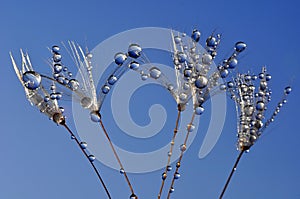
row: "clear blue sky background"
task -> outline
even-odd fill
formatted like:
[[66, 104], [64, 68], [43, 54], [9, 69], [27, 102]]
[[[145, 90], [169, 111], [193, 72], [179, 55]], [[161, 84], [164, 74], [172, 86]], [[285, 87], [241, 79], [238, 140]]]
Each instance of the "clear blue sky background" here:
[[[90, 166], [64, 130], [48, 120], [29, 104], [11, 66], [8, 51], [18, 54], [19, 47], [29, 51], [36, 68], [46, 68], [44, 61], [49, 55], [46, 47], [63, 41], [74, 40], [84, 45], [85, 38], [90, 49], [110, 36], [132, 28], [151, 26], [169, 28], [189, 32], [196, 26], [206, 37], [215, 29], [224, 34], [218, 59], [225, 57], [236, 41], [243, 40], [249, 45], [241, 64], [245, 71], [252, 68], [257, 71], [260, 66], [267, 65], [272, 77], [273, 98], [272, 106], [281, 98], [283, 88], [292, 82], [293, 92], [289, 98], [289, 103], [283, 108], [274, 124], [266, 131], [267, 135], [260, 140], [250, 153], [245, 155], [235, 176], [224, 198], [263, 199], [269, 198], [276, 199], [286, 198], [291, 199], [300, 199], [300, 177], [299, 142], [300, 138], [298, 121], [299, 111], [299, 71], [300, 39], [299, 4], [297, 0], [275, 1], [187, 1], [102, 1], [19, 1], [13, 0], [9, 1], [1, 1], [0, 12], [1, 29], [0, 34], [0, 97], [1, 110], [0, 129], [1, 140], [0, 159], [0, 198], [13, 199], [53, 199], [106, 198]], [[197, 139], [187, 153], [182, 170], [182, 177], [177, 183], [173, 198], [178, 199], [217, 198], [236, 157], [235, 117], [232, 103], [228, 102], [228, 116], [222, 136], [210, 155], [200, 161], [197, 156], [203, 135], [200, 128]], [[161, 170], [146, 174], [134, 174], [130, 175], [136, 190], [141, 199], [155, 198], [161, 181]], [[129, 198], [129, 192], [122, 177], [115, 171], [96, 162], [115, 199]], [[117, 136], [112, 136], [117, 144], [127, 147]], [[169, 140], [165, 137], [158, 145], [164, 144]], [[175, 120], [174, 115], [169, 118], [170, 123]], [[174, 109], [170, 113], [177, 113]], [[170, 131], [174, 128], [170, 125]]]

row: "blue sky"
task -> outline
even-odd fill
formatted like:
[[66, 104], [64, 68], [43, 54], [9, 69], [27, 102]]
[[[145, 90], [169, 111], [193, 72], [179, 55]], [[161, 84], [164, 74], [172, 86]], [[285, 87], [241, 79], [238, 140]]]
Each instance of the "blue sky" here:
[[[299, 105], [297, 101], [300, 96], [298, 88], [299, 61], [300, 27], [298, 16], [299, 3], [295, 0], [279, 1], [254, 1], [250, 2], [234, 1], [146, 1], [115, 1], [111, 2], [87, 1], [36, 2], [31, 0], [17, 1], [1, 1], [0, 14], [1, 29], [0, 36], [0, 88], [2, 92], [0, 99], [2, 106], [1, 113], [0, 188], [1, 198], [17, 199], [56, 198], [105, 198], [104, 193], [88, 163], [64, 130], [56, 125], [30, 106], [14, 73], [9, 58], [9, 50], [16, 55], [21, 47], [28, 51], [35, 66], [42, 71], [47, 68], [44, 60], [50, 56], [47, 47], [62, 41], [73, 40], [92, 49], [99, 43], [109, 37], [126, 30], [142, 27], [158, 27], [169, 28], [188, 33], [196, 26], [203, 34], [202, 42], [213, 30], [222, 33], [221, 47], [218, 56], [219, 60], [227, 56], [235, 42], [242, 40], [249, 45], [240, 63], [240, 70], [245, 72], [251, 69], [257, 72], [261, 66], [266, 65], [272, 76], [273, 100], [270, 106], [274, 107], [281, 96], [285, 86], [291, 84], [294, 92], [289, 96], [288, 103], [282, 110], [274, 123], [267, 129], [266, 134], [249, 153], [244, 156], [224, 198], [262, 198], [288, 198], [295, 199], [300, 198], [300, 171], [300, 160], [296, 157], [300, 151], [298, 146], [300, 137], [298, 130]], [[191, 198], [217, 198], [223, 186], [237, 155], [235, 146], [236, 138], [235, 116], [232, 102], [228, 102], [228, 115], [221, 137], [213, 151], [205, 158], [200, 160], [197, 155], [204, 136], [201, 132], [210, 116], [203, 117], [203, 124], [199, 129], [196, 139], [186, 154], [181, 172], [182, 176], [175, 186], [174, 199]], [[161, 170], [145, 174], [131, 174], [132, 183], [141, 199], [155, 198], [160, 184]], [[100, 163], [96, 163], [100, 170], [114, 198], [120, 199], [129, 197], [129, 192], [123, 179], [116, 171], [107, 167]], [[152, 99], [169, 105], [170, 110], [169, 129], [172, 130], [176, 112], [170, 97]], [[128, 139], [118, 139], [117, 132], [112, 137], [115, 143], [125, 148], [135, 142]], [[161, 146], [169, 140], [165, 136], [149, 149]], [[110, 110], [104, 110], [103, 114], [110, 118]], [[143, 93], [136, 93], [138, 99], [142, 99]], [[105, 123], [112, 126], [112, 121], [107, 119]], [[142, 102], [135, 105], [143, 108]], [[143, 145], [139, 143], [137, 150]], [[136, 117], [138, 123], [140, 118]]]

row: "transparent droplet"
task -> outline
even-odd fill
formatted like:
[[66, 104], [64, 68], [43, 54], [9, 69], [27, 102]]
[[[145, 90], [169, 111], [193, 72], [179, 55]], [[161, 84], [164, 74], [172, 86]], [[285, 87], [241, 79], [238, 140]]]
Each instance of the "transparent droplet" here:
[[36, 73], [38, 72], [32, 71], [28, 71], [23, 74], [22, 79], [24, 83], [25, 87], [31, 90], [37, 90], [35, 89], [39, 88], [39, 87], [41, 83], [41, 79], [42, 81], [40, 74]]
[[272, 75], [268, 74], [266, 76], [266, 81], [270, 81], [272, 77], [270, 76]]
[[92, 99], [88, 97], [83, 97], [80, 101], [81, 106], [84, 108], [90, 108], [92, 104]]
[[206, 87], [208, 83], [208, 80], [205, 76], [201, 75], [200, 75], [195, 82], [195, 86], [200, 89], [202, 89]]
[[187, 77], [191, 77], [192, 73], [192, 70], [190, 69], [184, 69], [184, 76]]
[[87, 147], [87, 143], [85, 142], [80, 142], [80, 146], [82, 149], [86, 149]]
[[44, 98], [44, 102], [48, 102], [50, 100], [50, 96], [45, 96]]
[[73, 73], [72, 75], [72, 72], [68, 72], [68, 76], [71, 77], [72, 77]]
[[62, 57], [60, 54], [53, 54], [53, 61], [56, 62], [60, 62]]
[[92, 162], [96, 159], [94, 155], [89, 155], [88, 157], [91, 162]]
[[245, 50], [247, 46], [245, 43], [240, 41], [241, 42], [237, 42], [235, 45], [235, 51], [240, 53], [241, 52]]
[[224, 69], [220, 71], [220, 75], [222, 78], [226, 78], [227, 77], [229, 73], [227, 69]]
[[293, 89], [289, 86], [287, 87], [286, 87], [284, 91], [286, 95], [287, 94], [290, 94], [292, 90]]
[[91, 119], [94, 123], [95, 122], [99, 123], [101, 119], [101, 116], [98, 111], [92, 111], [90, 114]]
[[128, 49], [128, 55], [133, 58], [137, 58], [140, 57], [142, 49], [138, 44], [131, 44]]
[[138, 198], [135, 194], [131, 194], [130, 197], [130, 199], [138, 199]]
[[254, 112], [254, 107], [250, 105], [248, 105], [244, 107], [244, 111], [247, 116], [251, 116]]
[[183, 86], [184, 91], [185, 90], [189, 90], [190, 88], [190, 84], [187, 82], [185, 82]]
[[124, 174], [125, 172], [125, 171], [122, 167], [120, 170], [120, 174]]
[[180, 44], [182, 40], [181, 37], [177, 36], [174, 36], [174, 40], [176, 44]]
[[231, 57], [228, 61], [228, 64], [229, 68], [233, 69], [234, 68], [237, 66], [238, 62], [238, 61], [235, 57]]
[[124, 62], [126, 61], [127, 57], [124, 53], [120, 52], [116, 54], [115, 53], [114, 59], [116, 64], [120, 66], [123, 65]]
[[188, 132], [190, 132], [194, 131], [195, 127], [193, 124], [188, 124], [187, 127]]
[[176, 172], [174, 175], [174, 179], [179, 179], [180, 177], [180, 173]]
[[68, 67], [64, 66], [66, 67], [63, 67], [63, 71], [66, 72], [68, 71]]
[[213, 36], [209, 36], [206, 41], [206, 46], [211, 47], [215, 47], [217, 43], [217, 39]]
[[64, 113], [65, 109], [63, 107], [59, 107], [59, 110], [62, 112], [60, 113]]
[[168, 165], [167, 167], [167, 171], [171, 171], [172, 170], [172, 166]]
[[203, 114], [204, 110], [205, 109], [201, 106], [199, 106], [195, 108], [195, 112], [198, 116], [199, 115]]
[[133, 61], [129, 64], [129, 68], [133, 70], [137, 70], [139, 68], [140, 64], [138, 62], [134, 61]]
[[155, 78], [153, 79], [157, 79], [161, 76], [161, 72], [160, 69], [156, 68], [158, 67], [153, 67], [149, 70], [150, 72], [150, 77]]
[[220, 90], [222, 90], [222, 91], [226, 90], [226, 85], [225, 84], [221, 84], [220, 86]]
[[260, 73], [259, 76], [260, 79], [264, 79], [265, 75], [264, 73]]
[[148, 79], [149, 75], [147, 74], [142, 74], [141, 77], [142, 80], [144, 81]]
[[186, 146], [187, 145], [183, 144], [180, 146], [180, 149], [183, 153], [186, 149]]
[[55, 45], [53, 46], [52, 47], [52, 52], [55, 53], [59, 53], [60, 49], [59, 46]]
[[167, 174], [164, 172], [162, 175], [162, 180], [165, 180], [167, 178]]
[[62, 71], [63, 67], [61, 64], [54, 64], [53, 69], [54, 67], [54, 72], [56, 73], [60, 73]]
[[210, 54], [205, 53], [202, 57], [202, 63], [206, 65], [210, 65], [212, 61], [213, 58], [212, 57]]
[[61, 114], [63, 113], [55, 113], [52, 118], [53, 121], [58, 124], [64, 124], [65, 122], [65, 117]]
[[74, 91], [78, 90], [79, 86], [79, 82], [75, 79], [71, 79], [70, 81], [69, 79], [68, 85], [71, 90]]
[[194, 29], [192, 33], [191, 37], [195, 42], [199, 42], [201, 34], [199, 30], [195, 29]]
[[173, 193], [175, 190], [172, 186], [169, 191], [171, 193]]
[[112, 75], [108, 78], [108, 84], [113, 85], [115, 84], [117, 80], [118, 80], [116, 76]]
[[230, 81], [227, 83], [228, 88], [233, 88], [234, 87], [234, 83]]
[[110, 90], [110, 87], [108, 85], [104, 85], [101, 90], [102, 90], [103, 95], [104, 94], [108, 94]]
[[182, 52], [178, 52], [177, 55], [179, 63], [184, 63], [186, 61], [187, 57], [187, 55], [186, 54]]
[[258, 111], [263, 111], [265, 107], [265, 103], [263, 101], [259, 101], [258, 103], [257, 101], [256, 108]]
[[181, 102], [185, 102], [186, 101], [188, 96], [186, 95], [188, 94], [182, 93], [179, 95], [179, 99]]

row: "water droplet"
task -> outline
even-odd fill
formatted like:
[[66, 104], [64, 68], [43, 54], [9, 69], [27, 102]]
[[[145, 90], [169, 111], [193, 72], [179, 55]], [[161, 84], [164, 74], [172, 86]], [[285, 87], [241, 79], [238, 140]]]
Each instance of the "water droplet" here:
[[78, 90], [79, 86], [79, 82], [75, 79], [71, 79], [70, 81], [69, 79], [68, 85], [71, 90], [74, 91]]
[[292, 90], [293, 89], [289, 86], [287, 87], [286, 87], [284, 91], [286, 95], [287, 94], [290, 94]]
[[91, 162], [92, 162], [96, 159], [94, 155], [89, 155], [88, 157]]
[[133, 61], [129, 64], [129, 68], [133, 70], [137, 70], [139, 68], [140, 64], [138, 62], [134, 61]]
[[233, 69], [234, 68], [237, 66], [238, 62], [238, 61], [235, 57], [231, 57], [228, 61], [228, 64], [229, 68]]
[[115, 63], [120, 66], [123, 65], [124, 62], [126, 61], [127, 57], [124, 53], [118, 52], [120, 53], [116, 53], [114, 57]]
[[206, 46], [211, 47], [215, 47], [217, 44], [217, 39], [213, 36], [209, 36], [206, 41]]
[[220, 71], [220, 75], [222, 78], [226, 78], [227, 77], [229, 73], [227, 69], [224, 69]]
[[86, 149], [87, 147], [87, 143], [85, 142], [80, 142], [80, 146], [82, 149]]
[[90, 108], [92, 104], [92, 99], [88, 97], [83, 97], [80, 102], [81, 106], [84, 108]]
[[179, 179], [180, 177], [180, 173], [176, 172], [174, 175], [174, 179]]
[[113, 85], [115, 84], [117, 80], [118, 80], [116, 76], [112, 75], [108, 78], [108, 84]]
[[104, 85], [101, 90], [102, 90], [103, 95], [104, 94], [108, 94], [110, 90], [110, 87], [108, 85]]
[[101, 118], [101, 116], [99, 112], [97, 111], [92, 111], [90, 114], [91, 120], [94, 122], [98, 122], [96, 123], [100, 122]]
[[55, 45], [53, 46], [52, 47], [52, 52], [58, 54], [60, 49], [59, 46]]
[[189, 90], [190, 88], [190, 84], [187, 82], [185, 82], [183, 86], [184, 91], [185, 90]]
[[184, 69], [184, 76], [187, 77], [191, 77], [192, 73], [192, 70], [190, 69]]
[[202, 63], [206, 65], [210, 65], [212, 61], [213, 58], [212, 57], [210, 54], [204, 54], [202, 57]]
[[71, 77], [72, 77], [73, 73], [72, 75], [72, 72], [68, 72], [68, 76]]
[[191, 37], [195, 42], [199, 42], [201, 34], [199, 30], [195, 29], [194, 29], [192, 33]]
[[247, 46], [245, 43], [240, 41], [241, 42], [237, 42], [235, 45], [235, 51], [239, 53], [245, 50]]
[[168, 156], [172, 156], [172, 152], [169, 151], [168, 154]]
[[220, 86], [220, 90], [222, 90], [222, 91], [226, 90], [226, 85], [225, 84], [221, 84]]
[[230, 81], [227, 83], [228, 88], [233, 88], [234, 87], [234, 83]]
[[174, 36], [174, 40], [176, 44], [180, 44], [182, 40], [181, 37], [177, 36]]
[[268, 74], [266, 76], [266, 81], [270, 81], [272, 77], [270, 76], [272, 75]]
[[254, 107], [250, 105], [248, 105], [244, 107], [244, 111], [247, 116], [251, 116], [254, 112]]
[[143, 74], [142, 73], [141, 78], [143, 81], [147, 80], [149, 76], [147, 75], [149, 74]]
[[175, 190], [172, 186], [169, 191], [171, 193], [173, 193]]
[[202, 75], [201, 74], [195, 82], [195, 86], [200, 89], [202, 89], [206, 87], [208, 83], [208, 79], [204, 76]]
[[41, 79], [42, 81], [40, 74], [39, 74], [34, 71], [28, 71], [23, 74], [22, 79], [24, 83], [25, 87], [31, 90], [37, 90], [35, 89], [39, 88], [39, 87], [41, 83]]
[[158, 79], [160, 77], [161, 73], [160, 69], [156, 68], [158, 67], [153, 67], [149, 70], [150, 72], [150, 77], [155, 78], [153, 79]]
[[120, 174], [124, 174], [125, 172], [125, 171], [122, 167], [120, 170]]
[[54, 64], [53, 69], [54, 67], [54, 72], [56, 73], [60, 73], [62, 71], [63, 67], [61, 64], [56, 64], [58, 63]]
[[131, 194], [130, 197], [130, 199], [138, 199], [138, 198], [135, 194]]
[[53, 54], [53, 61], [56, 62], [60, 62], [62, 57], [60, 54]]
[[195, 112], [197, 115], [201, 115], [204, 111], [204, 108], [201, 106], [199, 106], [195, 108]]
[[52, 118], [53, 121], [58, 124], [64, 124], [65, 123], [65, 119], [63, 115], [60, 113], [55, 113]]
[[172, 170], [172, 166], [168, 165], [167, 167], [167, 171], [171, 171]]
[[179, 99], [181, 102], [185, 102], [186, 101], [188, 96], [186, 95], [188, 94], [182, 93], [179, 95]]
[[164, 172], [162, 175], [162, 180], [165, 180], [167, 178], [167, 174]]
[[267, 82], [265, 81], [261, 81], [260, 84], [260, 88], [261, 90], [265, 90], [267, 87]]
[[188, 124], [187, 126], [187, 130], [188, 132], [192, 132], [195, 128], [196, 127], [192, 124]]
[[182, 52], [178, 52], [177, 55], [179, 63], [184, 63], [186, 61], [187, 57], [187, 55], [186, 54]]
[[258, 103], [257, 101], [256, 108], [258, 111], [263, 111], [265, 107], [265, 105], [263, 101], [259, 101]]
[[48, 102], [50, 100], [50, 96], [45, 96], [44, 98], [44, 102]]
[[260, 79], [264, 79], [265, 75], [264, 73], [260, 73], [259, 76]]
[[186, 149], [186, 146], [187, 145], [183, 144], [180, 146], [180, 149], [183, 153]]
[[131, 44], [128, 49], [128, 55], [133, 58], [137, 58], [140, 57], [142, 49], [138, 44]]
[[89, 52], [89, 53], [86, 54], [86, 58], [88, 59], [92, 59], [93, 55], [93, 54]]

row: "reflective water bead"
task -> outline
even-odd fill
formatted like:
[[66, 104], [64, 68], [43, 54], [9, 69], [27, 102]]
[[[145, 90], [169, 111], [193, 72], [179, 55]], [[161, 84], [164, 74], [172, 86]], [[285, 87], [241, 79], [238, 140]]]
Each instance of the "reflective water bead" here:
[[131, 194], [130, 197], [130, 199], [138, 199], [138, 198], [135, 194]]
[[44, 102], [48, 102], [50, 100], [50, 96], [45, 96], [44, 98]]
[[227, 69], [224, 69], [220, 71], [220, 75], [222, 78], [226, 78], [228, 76], [229, 72]]
[[80, 101], [81, 106], [84, 108], [90, 108], [92, 104], [92, 99], [88, 97], [83, 97]]
[[192, 132], [195, 128], [196, 127], [192, 124], [188, 124], [187, 127], [188, 132]]
[[133, 61], [129, 64], [129, 68], [133, 70], [137, 70], [139, 68], [140, 64], [138, 62], [134, 61]]
[[68, 76], [71, 77], [72, 77], [73, 73], [72, 75], [72, 72], [68, 72]]
[[93, 54], [89, 52], [89, 53], [86, 54], [86, 58], [88, 59], [92, 59], [93, 55]]
[[142, 80], [144, 81], [148, 79], [149, 75], [147, 74], [142, 74], [141, 77]]
[[265, 107], [265, 103], [263, 101], [259, 101], [258, 103], [257, 101], [256, 108], [258, 111], [263, 111]]
[[52, 47], [52, 52], [57, 54], [57, 52], [58, 54], [60, 49], [59, 46], [55, 45], [53, 46]]
[[195, 82], [195, 86], [200, 89], [202, 89], [206, 87], [208, 83], [208, 80], [205, 76], [201, 75], [200, 75]]
[[53, 121], [58, 124], [64, 124], [65, 122], [65, 117], [60, 113], [55, 113], [52, 118]]
[[174, 40], [176, 44], [180, 44], [182, 40], [181, 37], [177, 36], [174, 36]]
[[228, 88], [233, 88], [234, 87], [234, 83], [230, 81], [227, 83]]
[[204, 55], [203, 53], [202, 59], [202, 63], [206, 65], [210, 65], [212, 61], [213, 58], [212, 57], [210, 54], [205, 53]]
[[177, 171], [174, 175], [174, 179], [179, 179], [180, 177], [180, 173], [178, 172]]
[[252, 105], [248, 105], [244, 107], [244, 111], [247, 116], [251, 116], [252, 115], [254, 111], [254, 107]]
[[116, 76], [112, 75], [108, 78], [108, 84], [113, 85], [115, 84], [117, 80], [118, 80]]
[[87, 143], [85, 142], [80, 142], [80, 146], [82, 149], [86, 149], [87, 147]]
[[180, 149], [183, 153], [186, 149], [186, 146], [187, 145], [183, 144], [180, 146]]
[[59, 108], [62, 114], [63, 113], [64, 113], [65, 110], [64, 107], [59, 107]]
[[191, 77], [192, 73], [192, 70], [190, 69], [184, 69], [184, 73], [183, 71], [185, 77]]
[[22, 79], [24, 83], [25, 87], [31, 90], [36, 90], [41, 84], [41, 79], [42, 81], [40, 74], [36, 73], [38, 72], [32, 71], [28, 71], [23, 74]]
[[140, 57], [142, 49], [138, 44], [131, 44], [128, 49], [128, 55], [133, 58], [137, 58]]
[[239, 53], [245, 50], [247, 46], [244, 42], [240, 41], [241, 42], [237, 42], [235, 45], [235, 51]]
[[260, 84], [260, 88], [261, 90], [265, 90], [267, 87], [267, 82], [265, 81], [261, 81]]
[[150, 72], [150, 77], [155, 78], [153, 79], [157, 79], [161, 76], [161, 72], [160, 69], [156, 68], [158, 67], [153, 67], [149, 70]]
[[168, 165], [167, 167], [167, 171], [171, 171], [172, 170], [172, 166]]
[[51, 93], [50, 96], [51, 99], [54, 100], [55, 100], [57, 96], [56, 93]]
[[199, 30], [195, 29], [192, 31], [191, 39], [192, 38], [195, 42], [199, 42], [201, 34]]
[[53, 54], [53, 61], [56, 62], [60, 62], [62, 57], [60, 54]]
[[209, 36], [206, 41], [206, 46], [211, 47], [215, 47], [217, 43], [217, 39], [213, 36]]
[[228, 61], [228, 64], [229, 68], [233, 69], [234, 68], [237, 66], [238, 62], [238, 61], [235, 57], [231, 57]]
[[69, 79], [68, 85], [71, 90], [74, 91], [78, 90], [79, 86], [79, 82], [75, 79], [71, 79], [70, 81]]
[[293, 89], [289, 86], [287, 87], [286, 87], [284, 91], [286, 95], [287, 94], [290, 94], [292, 90]]
[[226, 85], [225, 84], [221, 84], [220, 86], [220, 90], [222, 90], [222, 91], [226, 90]]
[[256, 74], [255, 76], [254, 74], [251, 78], [252, 80], [256, 80], [257, 78]]
[[56, 73], [60, 73], [62, 71], [63, 67], [61, 64], [54, 64], [53, 69], [54, 67], [54, 72]]
[[68, 67], [64, 66], [66, 67], [63, 67], [63, 71], [66, 72], [68, 71]]
[[179, 95], [179, 99], [181, 102], [185, 102], [186, 101], [188, 96], [186, 95], [188, 94], [182, 93]]
[[173, 193], [175, 190], [172, 186], [169, 191], [171, 193]]
[[120, 52], [118, 53], [116, 53], [114, 57], [114, 60], [116, 64], [120, 66], [123, 65], [124, 62], [126, 61], [127, 57], [124, 53]]
[[96, 159], [94, 155], [89, 155], [88, 157], [91, 162], [92, 162]]
[[124, 174], [125, 172], [124, 168], [121, 168], [120, 170], [120, 174]]
[[270, 81], [272, 77], [270, 76], [272, 75], [268, 74], [266, 76], [266, 81]]
[[164, 172], [162, 175], [162, 180], [165, 180], [167, 178], [167, 174]]
[[201, 106], [199, 106], [195, 108], [195, 112], [197, 115], [201, 115], [204, 111], [205, 109]]
[[186, 54], [182, 52], [178, 52], [177, 55], [179, 63], [184, 63], [186, 61], [187, 57], [187, 55]]
[[101, 116], [99, 112], [97, 111], [92, 111], [90, 114], [91, 120], [94, 122], [98, 122], [96, 123], [100, 122], [101, 118]]
[[259, 76], [260, 79], [262, 79], [266, 76], [265, 75], [264, 73], [260, 73]]
[[110, 87], [108, 85], [104, 85], [101, 90], [102, 90], [103, 95], [104, 94], [108, 94], [110, 90]]

